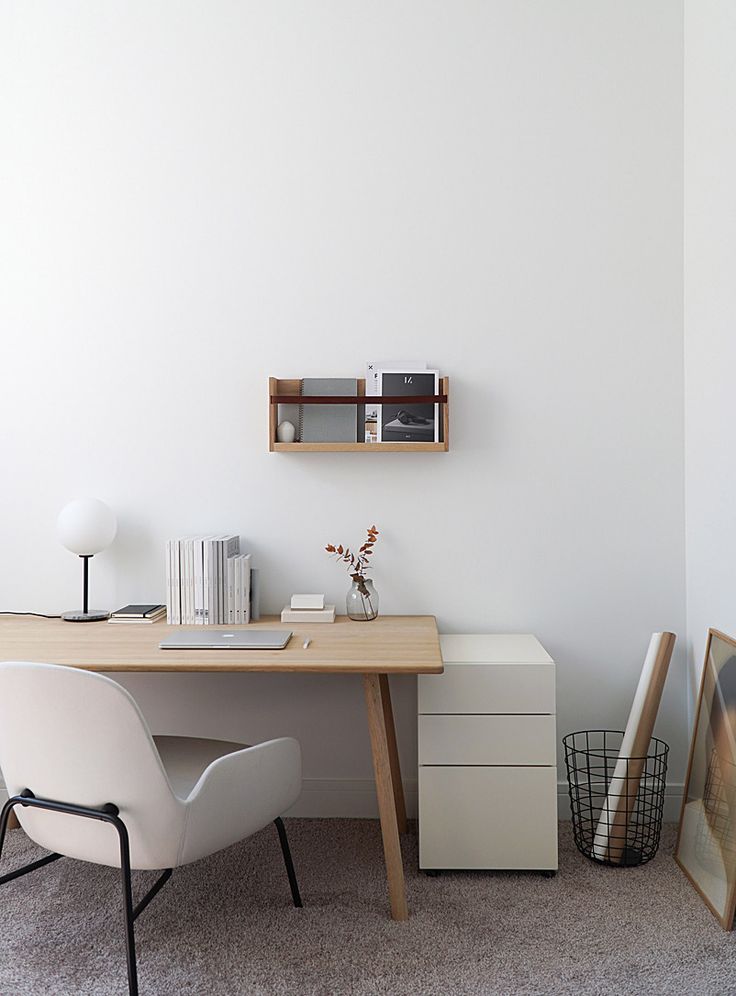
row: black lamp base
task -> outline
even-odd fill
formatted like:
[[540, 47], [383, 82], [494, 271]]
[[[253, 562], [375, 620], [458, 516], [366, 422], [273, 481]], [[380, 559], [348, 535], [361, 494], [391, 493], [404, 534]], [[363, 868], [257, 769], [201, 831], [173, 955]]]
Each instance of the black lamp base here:
[[72, 622], [91, 622], [107, 620], [111, 616], [109, 612], [101, 610], [93, 610], [83, 611], [79, 610], [65, 613], [61, 616], [62, 620]]
[[83, 561], [83, 608], [79, 610], [67, 612], [61, 615], [61, 620], [72, 622], [90, 622], [103, 621], [109, 619], [110, 613], [104, 610], [90, 610], [88, 607], [88, 576], [89, 560], [93, 554], [85, 555], [79, 555]]

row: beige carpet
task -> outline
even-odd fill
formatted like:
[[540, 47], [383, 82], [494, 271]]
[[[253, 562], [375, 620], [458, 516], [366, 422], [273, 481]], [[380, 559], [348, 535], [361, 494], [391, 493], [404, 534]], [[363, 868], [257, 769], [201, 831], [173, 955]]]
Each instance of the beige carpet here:
[[[204, 862], [179, 870], [137, 922], [141, 994], [294, 994], [381, 994], [423, 996], [459, 994], [736, 994], [736, 937], [723, 932], [684, 879], [671, 858], [675, 831], [668, 827], [660, 854], [648, 866], [626, 870], [605, 869], [584, 860], [573, 847], [569, 825], [561, 824], [561, 872], [554, 880], [530, 874], [448, 874], [430, 879], [416, 870], [416, 837], [411, 833], [403, 839], [412, 920], [401, 925], [388, 920], [378, 825], [370, 820], [287, 820], [305, 908], [293, 909], [274, 827]], [[117, 872], [64, 859], [0, 888], [0, 994], [8, 996], [127, 993]], [[20, 830], [10, 833], [2, 870], [40, 854]], [[137, 872], [134, 882], [139, 896], [155, 876]]]

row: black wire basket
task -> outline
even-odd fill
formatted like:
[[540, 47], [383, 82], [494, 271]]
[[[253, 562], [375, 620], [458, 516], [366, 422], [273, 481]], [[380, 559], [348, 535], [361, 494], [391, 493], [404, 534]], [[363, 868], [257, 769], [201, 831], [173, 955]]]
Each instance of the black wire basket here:
[[597, 863], [619, 867], [631, 867], [645, 863], [655, 857], [660, 841], [665, 793], [668, 745], [657, 738], [651, 739], [646, 756], [619, 758], [624, 735], [622, 731], [596, 730], [571, 733], [563, 738], [575, 844], [581, 853]]

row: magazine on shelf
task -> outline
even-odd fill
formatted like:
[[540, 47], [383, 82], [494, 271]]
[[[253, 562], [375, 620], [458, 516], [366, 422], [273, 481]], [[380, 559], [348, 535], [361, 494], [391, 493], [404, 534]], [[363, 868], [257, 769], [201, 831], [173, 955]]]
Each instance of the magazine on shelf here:
[[412, 402], [412, 397], [437, 395], [439, 391], [439, 370], [397, 368], [390, 370], [383, 368], [379, 373], [380, 394], [385, 396], [406, 397], [406, 402], [379, 405], [377, 432], [379, 442], [440, 442], [439, 404], [435, 402]]
[[364, 427], [364, 443], [378, 443], [378, 425], [379, 405], [375, 403], [371, 404], [368, 399], [372, 396], [377, 396], [381, 395], [380, 384], [380, 374], [382, 369], [391, 369], [422, 370], [426, 369], [426, 363], [421, 361], [388, 360], [384, 361], [370, 361], [366, 362], [365, 387], [366, 401]]

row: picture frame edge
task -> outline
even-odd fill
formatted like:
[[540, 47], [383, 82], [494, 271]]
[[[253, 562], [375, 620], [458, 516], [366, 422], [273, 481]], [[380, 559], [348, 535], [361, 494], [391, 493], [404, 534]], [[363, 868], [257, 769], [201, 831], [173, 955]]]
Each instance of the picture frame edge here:
[[701, 900], [722, 928], [727, 932], [733, 932], [734, 926], [734, 917], [736, 914], [736, 904], [729, 903], [731, 910], [730, 921], [725, 914], [723, 916], [714, 906], [693, 878], [691, 874], [683, 864], [677, 854], [673, 856], [676, 863], [690, 884]]
[[683, 819], [691, 776], [695, 745], [702, 704], [707, 664], [714, 635], [729, 644], [736, 650], [736, 639], [713, 627], [708, 628], [705, 651], [700, 678], [696, 709], [691, 734], [688, 760], [676, 840], [673, 855], [675, 862], [700, 898], [718, 922], [724, 931], [733, 932], [736, 913], [736, 881], [729, 887], [726, 911], [722, 914], [716, 909], [683, 863], [680, 856], [680, 848]]

